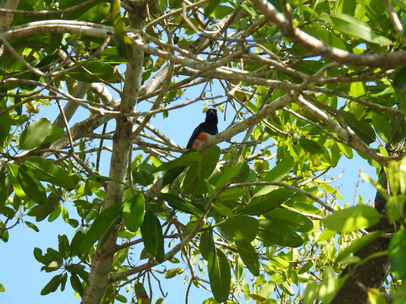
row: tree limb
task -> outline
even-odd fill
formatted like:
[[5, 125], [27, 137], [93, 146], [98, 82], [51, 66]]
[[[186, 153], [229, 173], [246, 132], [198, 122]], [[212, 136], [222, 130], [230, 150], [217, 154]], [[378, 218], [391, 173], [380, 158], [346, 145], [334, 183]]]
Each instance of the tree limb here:
[[[133, 118], [125, 117], [116, 117], [116, 128], [113, 137], [113, 149], [110, 164], [110, 169], [109, 176], [113, 181], [108, 182], [106, 192], [106, 197], [104, 201], [104, 207], [106, 208], [115, 204], [120, 204], [123, 200], [124, 184], [114, 180], [125, 182], [125, 179], [131, 143], [131, 136], [133, 125]], [[97, 304], [101, 301], [109, 281], [109, 273], [111, 269], [119, 226], [117, 226], [107, 239], [103, 246], [98, 246], [94, 254], [92, 264], [87, 283], [82, 299], [82, 304]], [[128, 60], [122, 97], [119, 109], [121, 113], [125, 114], [133, 111], [137, 101], [143, 66], [144, 54], [142, 50], [132, 45], [132, 55]], [[129, 11], [130, 25], [138, 30], [143, 27], [146, 16], [146, 3], [143, 1]]]
[[388, 52], [380, 54], [371, 54], [367, 53], [357, 54], [333, 47], [328, 45], [294, 26], [291, 22], [268, 1], [264, 0], [253, 0], [253, 3], [263, 12], [265, 16], [281, 30], [284, 34], [295, 42], [298, 43], [310, 51], [314, 53], [341, 63], [344, 64], [356, 66], [383, 67], [393, 67], [406, 64], [406, 51]]

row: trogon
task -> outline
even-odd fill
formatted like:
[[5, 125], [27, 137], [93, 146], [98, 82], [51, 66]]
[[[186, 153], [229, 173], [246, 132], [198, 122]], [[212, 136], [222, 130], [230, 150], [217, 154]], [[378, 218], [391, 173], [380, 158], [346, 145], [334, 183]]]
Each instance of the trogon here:
[[[188, 142], [186, 148], [189, 150], [183, 154], [185, 154], [198, 148], [209, 136], [217, 134], [218, 132], [217, 123], [218, 125], [217, 111], [213, 108], [207, 109], [205, 121], [198, 125], [193, 132]], [[167, 185], [175, 179], [181, 174], [185, 167], [186, 166], [180, 166], [168, 170], [163, 178], [163, 186]]]
[[193, 148], [197, 149], [209, 136], [217, 134], [218, 132], [217, 123], [218, 125], [217, 110], [213, 108], [211, 108], [207, 110], [206, 115], [205, 121], [198, 125], [193, 132], [187, 144], [186, 148], [189, 149]]

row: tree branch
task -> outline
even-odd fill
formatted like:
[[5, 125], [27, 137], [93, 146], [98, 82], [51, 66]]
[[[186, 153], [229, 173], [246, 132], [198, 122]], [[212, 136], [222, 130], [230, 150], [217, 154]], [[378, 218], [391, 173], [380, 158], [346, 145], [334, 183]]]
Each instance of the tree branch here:
[[342, 127], [325, 113], [315, 106], [308, 102], [302, 97], [299, 97], [296, 102], [299, 105], [335, 132], [342, 138], [344, 139], [348, 146], [349, 146], [375, 160], [382, 165], [385, 165], [388, 161], [390, 159], [379, 154], [372, 149], [368, 146], [349, 128], [345, 129]]
[[[119, 226], [117, 226], [107, 239], [102, 247], [98, 246], [94, 255], [90, 273], [85, 291], [82, 300], [81, 304], [99, 304], [104, 294], [105, 289], [108, 285], [110, 272], [115, 251], [117, 234]], [[128, 159], [131, 143], [131, 135], [133, 124], [133, 119], [124, 116], [116, 118], [116, 127], [113, 137], [113, 149], [110, 164], [110, 168], [109, 177], [118, 181], [125, 181]], [[121, 102], [119, 106], [120, 113], [126, 114], [133, 111], [138, 97], [139, 87], [142, 71], [144, 55], [142, 51], [133, 45], [132, 57], [128, 59], [127, 68], [125, 74], [125, 80]], [[121, 182], [110, 181], [107, 185], [104, 207], [106, 208], [115, 204], [120, 204], [123, 199], [124, 186]], [[131, 25], [137, 28], [142, 27], [145, 19], [146, 10], [145, 3], [141, 2], [129, 15]]]
[[284, 34], [295, 42], [298, 43], [310, 51], [324, 57], [344, 64], [356, 66], [383, 67], [393, 67], [406, 64], [406, 51], [400, 51], [388, 53], [376, 54], [362, 53], [364, 54], [357, 54], [346, 51], [330, 46], [297, 28], [281, 13], [268, 1], [264, 0], [253, 0], [254, 5], [259, 8], [269, 20], [277, 26]]

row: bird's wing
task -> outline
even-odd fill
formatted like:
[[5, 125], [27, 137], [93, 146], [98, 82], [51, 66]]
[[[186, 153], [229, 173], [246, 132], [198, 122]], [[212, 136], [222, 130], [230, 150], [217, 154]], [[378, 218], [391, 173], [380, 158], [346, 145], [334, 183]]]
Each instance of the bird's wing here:
[[204, 122], [200, 124], [194, 129], [194, 130], [187, 144], [186, 148], [188, 149], [192, 148], [194, 142], [200, 133], [203, 131], [205, 123]]

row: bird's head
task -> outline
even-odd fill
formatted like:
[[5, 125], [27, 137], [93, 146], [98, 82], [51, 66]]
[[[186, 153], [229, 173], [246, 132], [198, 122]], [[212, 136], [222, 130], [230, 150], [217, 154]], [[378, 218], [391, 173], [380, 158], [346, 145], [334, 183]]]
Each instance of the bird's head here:
[[217, 114], [217, 110], [213, 108], [209, 108], [206, 113], [206, 117], [205, 122], [208, 122], [217, 124], [218, 122]]

